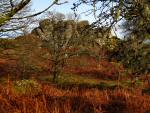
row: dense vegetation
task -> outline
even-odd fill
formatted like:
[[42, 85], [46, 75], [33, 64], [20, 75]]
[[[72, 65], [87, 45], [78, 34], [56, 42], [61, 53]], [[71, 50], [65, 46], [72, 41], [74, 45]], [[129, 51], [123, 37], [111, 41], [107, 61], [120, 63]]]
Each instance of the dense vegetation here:
[[[65, 15], [58, 12], [46, 12], [48, 9], [55, 5], [62, 5], [67, 2], [62, 2], [58, 0], [54, 0], [46, 9], [32, 15], [30, 8], [30, 0], [2, 0], [0, 3], [0, 80], [0, 113], [150, 113], [150, 66], [149, 59], [150, 17], [150, 2], [147, 0], [117, 0], [113, 1], [109, 0], [77, 0], [73, 5], [72, 9], [75, 15], [71, 14]], [[91, 24], [87, 21], [80, 21], [76, 11], [81, 7], [86, 5], [90, 6], [87, 12], [92, 13], [96, 21]], [[121, 27], [125, 30], [122, 34], [125, 38], [120, 38], [116, 35], [112, 35], [112, 30], [115, 34], [114, 28], [119, 29], [115, 27], [121, 22]], [[44, 13], [44, 19], [36, 20], [35, 16], [37, 16]], [[35, 22], [40, 24], [33, 29], [31, 26], [35, 24]]]

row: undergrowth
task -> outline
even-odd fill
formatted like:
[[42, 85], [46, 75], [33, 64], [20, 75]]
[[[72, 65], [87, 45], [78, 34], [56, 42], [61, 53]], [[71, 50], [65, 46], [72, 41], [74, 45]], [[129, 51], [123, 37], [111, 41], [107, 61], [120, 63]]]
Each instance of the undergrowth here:
[[[80, 89], [76, 87], [72, 87], [72, 89], [62, 89], [58, 88], [54, 85], [47, 85], [41, 84], [41, 91], [33, 95], [26, 93], [23, 95], [17, 95], [12, 91], [13, 87], [14, 86], [10, 84], [6, 86], [0, 86], [0, 113], [149, 113], [150, 109], [150, 95], [141, 93], [141, 90], [137, 89], [135, 89], [131, 91], [123, 89], [117, 89], [111, 90], [107, 89], [101, 90], [94, 88], [91, 89], [85, 88]], [[21, 85], [16, 85], [19, 86]]]

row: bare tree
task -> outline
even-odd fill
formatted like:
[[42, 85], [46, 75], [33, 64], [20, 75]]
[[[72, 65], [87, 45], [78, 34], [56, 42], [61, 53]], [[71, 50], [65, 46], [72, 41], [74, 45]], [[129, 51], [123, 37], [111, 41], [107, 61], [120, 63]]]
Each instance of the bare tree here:
[[50, 61], [51, 61], [52, 68], [51, 69], [53, 76], [53, 81], [56, 82], [58, 78], [58, 77], [61, 73], [65, 64], [66, 59], [67, 59], [73, 55], [75, 55], [75, 51], [71, 51], [76, 48], [78, 36], [76, 33], [78, 33], [74, 30], [76, 30], [75, 25], [76, 27], [76, 23], [73, 21], [66, 21], [66, 22], [62, 20], [57, 21], [53, 20], [47, 20], [45, 21], [49, 21], [49, 23], [50, 27], [46, 30], [41, 30], [44, 31], [43, 36], [46, 37], [44, 41], [44, 44], [48, 49], [51, 55]]
[[91, 44], [92, 43], [94, 43], [93, 38], [95, 39], [96, 38], [94, 30], [95, 31], [97, 30], [93, 29], [92, 28], [90, 32], [86, 32], [87, 35], [88, 33], [88, 37], [83, 35], [80, 35], [80, 29], [82, 32], [82, 28], [87, 27], [85, 26], [89, 25], [87, 21], [83, 21], [79, 22], [78, 23], [73, 20], [65, 20], [57, 21], [49, 19], [45, 19], [38, 24], [41, 25], [32, 32], [38, 34], [43, 41], [42, 47], [46, 47], [49, 52], [51, 56], [49, 57], [50, 63], [51, 69], [50, 67], [53, 77], [53, 81], [56, 82], [57, 82], [58, 78], [61, 74], [63, 71], [63, 69], [66, 64], [66, 62], [70, 57], [84, 55], [88, 55], [93, 57], [98, 58], [98, 54], [96, 52], [98, 51], [93, 51]]
[[[27, 18], [16, 20], [18, 19], [13, 19], [8, 22], [2, 26], [0, 28], [1, 28], [0, 31], [0, 35], [4, 37], [15, 37], [19, 35], [24, 35], [28, 34], [30, 30], [31, 30], [34, 25], [35, 24], [37, 23], [37, 19], [33, 17], [29, 17], [31, 18]], [[25, 16], [26, 15], [31, 14], [31, 4], [28, 5], [22, 10], [15, 15], [15, 17]]]
[[[0, 30], [1, 36], [5, 34], [5, 32], [9, 31], [13, 31], [18, 32], [18, 30], [28, 27], [26, 26], [30, 24], [34, 21], [32, 20], [31, 19], [31, 18], [41, 14], [48, 10], [49, 9], [53, 6], [55, 5], [59, 5], [67, 2], [59, 3], [58, 4], [58, 0], [54, 0], [48, 7], [41, 11], [34, 14], [31, 13], [31, 9], [29, 9], [29, 7], [31, 3], [32, 0], [1, 0], [0, 3]], [[16, 24], [18, 23], [24, 23], [22, 24]]]
[[51, 20], [52, 21], [61, 21], [65, 19], [66, 18], [64, 14], [59, 12], [53, 11], [48, 11], [47, 13], [46, 11], [45, 17]]
[[73, 20], [77, 22], [80, 20], [81, 16], [76, 14], [76, 15], [73, 13], [69, 13], [67, 14], [66, 15], [66, 19], [69, 20]]

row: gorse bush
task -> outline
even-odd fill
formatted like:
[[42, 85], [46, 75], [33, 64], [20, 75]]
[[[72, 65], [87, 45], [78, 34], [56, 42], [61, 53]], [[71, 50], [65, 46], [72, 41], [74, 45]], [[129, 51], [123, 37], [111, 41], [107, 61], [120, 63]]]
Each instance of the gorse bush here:
[[39, 93], [41, 90], [41, 86], [38, 84], [39, 83], [34, 80], [21, 80], [19, 81], [14, 82], [13, 87], [13, 88], [14, 93], [21, 95], [27, 94], [31, 95], [35, 95]]

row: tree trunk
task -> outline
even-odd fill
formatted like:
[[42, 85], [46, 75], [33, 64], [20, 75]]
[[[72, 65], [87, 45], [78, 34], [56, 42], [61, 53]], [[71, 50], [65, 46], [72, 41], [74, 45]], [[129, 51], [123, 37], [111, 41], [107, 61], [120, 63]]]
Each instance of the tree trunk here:
[[56, 83], [57, 81], [57, 72], [55, 70], [53, 73], [53, 82]]

